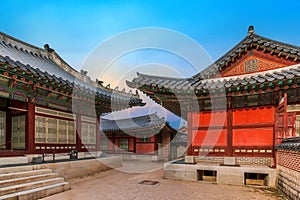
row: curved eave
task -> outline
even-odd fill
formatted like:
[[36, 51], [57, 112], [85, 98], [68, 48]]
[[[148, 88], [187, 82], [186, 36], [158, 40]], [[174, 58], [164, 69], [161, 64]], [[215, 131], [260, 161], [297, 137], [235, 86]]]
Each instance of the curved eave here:
[[[14, 79], [23, 82], [27, 84], [32, 85], [32, 88], [40, 88], [72, 98], [83, 98], [89, 101], [95, 101], [95, 99], [98, 99], [97, 103], [105, 102], [110, 104], [114, 103], [118, 108], [123, 109], [135, 106], [141, 106], [145, 105], [139, 97], [138, 95], [130, 94], [123, 92], [105, 88], [96, 88], [96, 91], [88, 87], [83, 86], [57, 76], [44, 72], [29, 65], [25, 65], [18, 61], [14, 61], [7, 56], [4, 57], [0, 55], [0, 71], [1, 75], [10, 79]], [[76, 97], [75, 97], [73, 93], [76, 88]]]
[[[157, 83], [161, 77], [139, 77], [132, 80], [128, 85], [139, 89], [149, 95], [155, 95], [159, 93], [165, 94], [166, 96], [176, 94], [177, 97], [183, 95], [185, 96], [190, 94], [198, 96], [206, 96], [209, 94], [227, 94], [239, 92], [242, 93], [247, 93], [255, 92], [261, 90], [265, 91], [268, 90], [272, 90], [276, 88], [293, 87], [300, 85], [300, 64], [295, 65], [283, 68], [256, 73], [244, 75], [221, 78], [207, 79], [196, 82], [190, 83], [186, 80], [183, 84], [174, 83], [173, 80], [168, 79], [164, 78], [162, 86]], [[166, 87], [171, 84], [173, 87]], [[177, 81], [181, 81], [185, 79], [181, 79]], [[173, 86], [177, 84], [177, 88]]]
[[142, 133], [142, 131], [149, 130], [149, 129], [152, 130], [156, 129], [160, 130], [165, 123], [165, 121], [163, 118], [158, 121], [152, 124], [148, 125], [140, 126], [128, 127], [124, 127], [109, 129], [111, 128], [106, 129], [102, 128], [102, 131], [105, 132], [117, 132], [121, 131], [135, 133]]

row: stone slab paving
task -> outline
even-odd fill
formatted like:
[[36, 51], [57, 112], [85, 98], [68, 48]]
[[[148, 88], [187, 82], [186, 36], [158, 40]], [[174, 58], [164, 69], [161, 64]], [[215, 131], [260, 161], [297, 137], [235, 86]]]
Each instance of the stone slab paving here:
[[[278, 200], [285, 199], [275, 192], [270, 190], [256, 187], [234, 186], [217, 184], [194, 182], [165, 179], [162, 178], [162, 168], [154, 171], [141, 173], [132, 173], [124, 172], [124, 169], [133, 168], [135, 167], [140, 168], [138, 163], [134, 163], [130, 162], [130, 164], [124, 164], [123, 171], [116, 170], [116, 169], [107, 171], [91, 176], [83, 178], [70, 180], [72, 190], [45, 198], [43, 200], [80, 200], [84, 199], [95, 200], [101, 199], [110, 200], [125, 200], [123, 199], [137, 200], [141, 199], [146, 200], [150, 199], [153, 200], [183, 199], [226, 200]], [[138, 184], [144, 180], [149, 180], [158, 181], [159, 183], [155, 185], [146, 185]], [[150, 168], [154, 168], [155, 164], [152, 163]], [[159, 163], [157, 167], [162, 166]]]

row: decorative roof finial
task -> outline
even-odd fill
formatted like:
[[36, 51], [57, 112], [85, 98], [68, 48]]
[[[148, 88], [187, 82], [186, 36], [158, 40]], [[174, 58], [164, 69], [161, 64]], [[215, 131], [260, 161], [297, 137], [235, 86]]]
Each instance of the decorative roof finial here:
[[252, 25], [251, 24], [248, 28], [248, 36], [252, 35], [253, 33], [254, 35], [254, 26]]
[[49, 44], [45, 44], [44, 47], [45, 50], [50, 53], [54, 52], [54, 49], [50, 48]]

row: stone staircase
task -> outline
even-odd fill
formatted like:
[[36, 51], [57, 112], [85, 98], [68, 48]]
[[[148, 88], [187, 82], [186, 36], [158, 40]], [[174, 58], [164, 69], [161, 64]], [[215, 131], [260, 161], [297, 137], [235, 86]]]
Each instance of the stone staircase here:
[[45, 169], [33, 170], [27, 167], [15, 167], [17, 168], [11, 167], [13, 168], [6, 168], [0, 169], [0, 200], [4, 199], [13, 200], [33, 200], [42, 198], [65, 191], [70, 189], [69, 183], [65, 182], [64, 178], [58, 177], [58, 173], [53, 173], [51, 169]]

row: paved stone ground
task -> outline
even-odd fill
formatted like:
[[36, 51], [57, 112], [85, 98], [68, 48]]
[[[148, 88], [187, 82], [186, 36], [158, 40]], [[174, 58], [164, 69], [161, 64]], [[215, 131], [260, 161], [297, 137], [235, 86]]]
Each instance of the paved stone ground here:
[[[256, 187], [234, 186], [195, 182], [181, 181], [166, 179], [162, 179], [162, 169], [154, 170], [158, 168], [163, 164], [157, 163], [159, 164], [148, 163], [148, 169], [146, 165], [136, 161], [137, 162], [129, 162], [125, 163], [125, 167], [121, 168], [124, 171], [114, 170], [110, 170], [88, 177], [70, 180], [72, 190], [43, 199], [45, 200], [91, 200], [95, 199], [96, 200], [137, 200], [141, 199], [146, 200], [150, 199], [151, 200], [185, 199], [224, 200], [269, 200], [284, 199], [273, 191], [266, 189]], [[160, 182], [156, 185], [146, 185], [138, 184], [144, 180], [152, 180]], [[141, 172], [144, 166], [148, 171], [153, 170], [151, 172], [137, 173], [128, 173], [126, 172], [136, 169], [140, 169]]]

